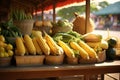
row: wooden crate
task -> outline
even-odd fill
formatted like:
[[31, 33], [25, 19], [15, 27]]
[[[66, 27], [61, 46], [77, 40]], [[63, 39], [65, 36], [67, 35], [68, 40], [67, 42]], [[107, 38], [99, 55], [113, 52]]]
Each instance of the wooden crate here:
[[16, 64], [18, 66], [30, 66], [43, 65], [44, 60], [45, 56], [43, 55], [38, 55], [32, 56], [28, 55], [30, 56], [15, 56]]
[[13, 58], [9, 57], [3, 57], [5, 58], [0, 58], [0, 67], [9, 66], [10, 66], [11, 62], [11, 59]]
[[45, 64], [54, 65], [56, 65], [63, 64], [64, 56], [64, 55], [55, 56], [51, 55], [47, 56], [45, 58]]

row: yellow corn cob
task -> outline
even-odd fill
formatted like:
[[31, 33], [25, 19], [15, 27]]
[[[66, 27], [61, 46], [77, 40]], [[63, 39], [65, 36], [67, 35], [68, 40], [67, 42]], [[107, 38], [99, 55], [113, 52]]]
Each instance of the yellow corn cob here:
[[41, 48], [40, 47], [36, 39], [38, 38], [34, 37], [32, 40], [34, 45], [36, 49], [36, 53], [38, 54], [42, 54]]
[[100, 42], [86, 42], [87, 45], [93, 48], [94, 48], [100, 45], [102, 43]]
[[93, 50], [95, 49], [93, 49], [84, 42], [83, 41], [79, 41], [79, 45], [88, 53], [89, 57], [94, 59], [98, 59], [98, 57], [95, 51]]
[[75, 56], [73, 51], [67, 44], [60, 40], [59, 39], [58, 43], [63, 49], [67, 57], [72, 58], [76, 57]]
[[25, 34], [27, 35], [24, 35], [24, 41], [27, 49], [30, 54], [35, 55], [36, 53], [36, 49], [32, 41], [32, 40], [29, 35]]
[[21, 55], [21, 56], [25, 55], [25, 47], [23, 42], [21, 38], [19, 37], [17, 37], [15, 43], [16, 41], [16, 51], [17, 49], [16, 55]]
[[57, 44], [53, 39], [53, 38], [46, 33], [45, 32], [45, 37], [44, 37], [47, 43], [50, 48], [51, 54], [56, 55], [58, 55], [63, 54], [60, 48]]
[[28, 55], [29, 53], [25, 44], [25, 42], [23, 38], [23, 37], [20, 38], [22, 39], [25, 49], [25, 55]]
[[79, 46], [80, 45], [75, 42], [72, 42], [71, 40], [70, 45], [70, 46], [74, 49], [79, 51], [80, 55], [83, 59], [88, 60], [89, 59], [89, 55], [88, 54], [84, 49]]
[[25, 55], [29, 55], [29, 53], [25, 44], [24, 42], [25, 50]]
[[43, 51], [45, 55], [49, 55], [50, 53], [50, 49], [45, 40], [42, 36], [43, 35], [41, 35], [36, 38], [38, 39], [36, 39], [42, 51], [42, 53]]

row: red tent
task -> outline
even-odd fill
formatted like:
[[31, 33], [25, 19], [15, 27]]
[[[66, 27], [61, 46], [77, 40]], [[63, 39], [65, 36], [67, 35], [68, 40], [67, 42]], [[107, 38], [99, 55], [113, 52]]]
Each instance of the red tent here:
[[56, 8], [60, 7], [71, 4], [75, 3], [79, 3], [84, 1], [86, 0], [49, 0], [45, 1], [41, 4], [38, 6], [42, 8], [40, 9], [39, 10], [41, 11], [43, 6], [44, 10], [48, 10], [53, 9], [53, 5], [55, 5]]

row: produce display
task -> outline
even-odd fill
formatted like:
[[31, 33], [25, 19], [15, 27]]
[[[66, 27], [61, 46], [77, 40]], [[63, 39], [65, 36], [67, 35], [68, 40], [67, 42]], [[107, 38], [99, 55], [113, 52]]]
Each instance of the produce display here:
[[83, 36], [83, 37], [86, 44], [92, 48], [98, 53], [104, 50], [108, 49], [108, 45], [107, 41], [103, 39], [101, 35], [92, 33], [88, 33]]
[[0, 35], [0, 58], [11, 57], [14, 55], [13, 48], [12, 44], [9, 43], [8, 45], [5, 41], [5, 39], [3, 35]]
[[11, 19], [6, 22], [1, 22], [0, 25], [0, 34], [4, 36], [5, 38], [8, 37], [13, 37], [22, 36], [22, 35], [18, 28], [16, 28], [18, 27], [13, 24], [13, 20]]
[[17, 9], [11, 9], [10, 17], [14, 20], [20, 21], [30, 19], [32, 19], [32, 17], [31, 13], [25, 13], [25, 12], [22, 8], [21, 10]]
[[[17, 27], [13, 24], [12, 20], [0, 24], [0, 58], [8, 57], [12, 57], [16, 62], [17, 65], [30, 65], [35, 64], [33, 65], [42, 64], [61, 64], [65, 63], [70, 64], [92, 63], [102, 62], [106, 60], [114, 60], [115, 58], [116, 53], [115, 48], [117, 44], [117, 40], [111, 37], [111, 38], [104, 40], [106, 39], [103, 39], [102, 35], [93, 33], [94, 32], [89, 32], [85, 34], [81, 34], [78, 32], [74, 30], [72, 30], [74, 25], [66, 20], [60, 20], [56, 23], [51, 23], [52, 25], [51, 24], [52, 32], [54, 33], [49, 34], [43, 27], [42, 31], [40, 30], [32, 30], [31, 34], [21, 34], [21, 33]], [[56, 30], [52, 28], [59, 28], [60, 26], [61, 30], [59, 31], [53, 31]], [[50, 22], [46, 23], [47, 27], [49, 25], [50, 27]], [[9, 38], [7, 37], [14, 38], [13, 40], [7, 39]], [[36, 26], [38, 26], [41, 24], [37, 23], [36, 22]], [[61, 31], [65, 29], [67, 30], [67, 31]], [[68, 30], [65, 28], [67, 27], [69, 28]]]
[[67, 32], [72, 30], [73, 28], [73, 24], [67, 20], [65, 19], [63, 20], [59, 20], [55, 23], [52, 23], [53, 27], [52, 28], [52, 34], [54, 34], [60, 32]]
[[58, 20], [58, 22], [57, 23], [53, 23], [51, 24], [55, 27], [67, 27], [65, 26], [72, 28], [73, 28], [73, 24], [69, 22], [69, 21], [65, 19], [66, 20]]
[[53, 28], [51, 21], [47, 20], [42, 21], [38, 20], [37, 19], [34, 23], [34, 25], [33, 29], [36, 30], [40, 30], [43, 34], [44, 36], [44, 31], [49, 34], [53, 33], [52, 32], [52, 26]]

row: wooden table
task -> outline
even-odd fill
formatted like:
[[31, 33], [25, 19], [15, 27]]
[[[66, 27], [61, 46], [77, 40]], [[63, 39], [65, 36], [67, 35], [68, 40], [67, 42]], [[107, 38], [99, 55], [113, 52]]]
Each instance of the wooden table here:
[[[1, 67], [0, 70], [0, 80], [9, 80], [24, 79], [40, 78], [56, 77], [65, 76], [80, 75], [85, 75], [98, 74], [113, 73], [120, 73], [120, 61], [118, 60], [110, 62], [96, 63], [98, 64], [87, 64], [71, 65], [66, 64], [60, 65], [47, 65], [27, 67], [23, 66], [25, 67], [22, 66], [22, 67], [11, 66], [7, 67]], [[86, 80], [88, 80], [87, 78]]]

